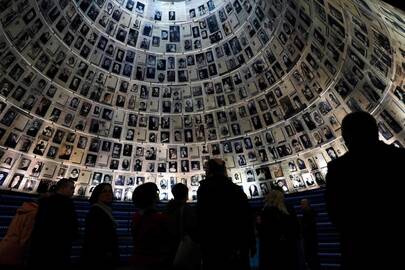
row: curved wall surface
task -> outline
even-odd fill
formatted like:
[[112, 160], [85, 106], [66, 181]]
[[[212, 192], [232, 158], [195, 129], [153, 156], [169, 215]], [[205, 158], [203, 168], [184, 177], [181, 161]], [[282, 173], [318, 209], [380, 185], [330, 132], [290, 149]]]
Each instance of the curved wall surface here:
[[76, 181], [76, 196], [89, 196], [94, 186], [101, 182], [112, 182], [116, 199], [129, 200], [133, 190], [140, 183], [152, 181], [158, 184], [162, 201], [170, 198], [170, 186], [181, 181], [190, 187], [192, 200], [204, 173], [204, 163], [211, 157], [224, 158], [234, 183], [241, 185], [250, 198], [262, 197], [273, 186], [281, 186], [287, 193], [316, 188], [325, 184], [326, 163], [346, 152], [340, 133], [341, 119], [351, 111], [364, 110], [373, 114], [378, 121], [381, 140], [402, 147], [405, 143], [405, 92], [404, 88], [405, 56], [405, 14], [380, 1], [298, 0], [167, 1], [127, 0], [0, 0], [0, 184], [2, 189], [12, 189], [24, 192], [35, 192], [39, 185], [52, 185], [57, 178], [68, 177]]

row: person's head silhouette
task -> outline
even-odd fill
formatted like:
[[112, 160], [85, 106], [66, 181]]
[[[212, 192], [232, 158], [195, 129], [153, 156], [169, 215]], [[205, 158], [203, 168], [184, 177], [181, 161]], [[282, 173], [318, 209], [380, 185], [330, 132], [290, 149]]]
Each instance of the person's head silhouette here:
[[265, 203], [265, 207], [274, 207], [276, 208], [285, 214], [289, 215], [289, 213], [285, 204], [284, 193], [281, 188], [272, 188], [272, 190], [267, 194], [266, 195], [264, 199]]
[[206, 176], [209, 177], [225, 177], [227, 176], [227, 172], [225, 164], [225, 161], [220, 159], [211, 159], [207, 162], [206, 169]]
[[342, 135], [346, 145], [350, 151], [362, 150], [374, 145], [378, 142], [378, 129], [376, 121], [372, 115], [363, 111], [359, 111], [348, 114], [343, 120], [342, 125]]
[[188, 190], [187, 185], [180, 183], [176, 183], [172, 188], [172, 190], [171, 190], [174, 197], [174, 200], [181, 202], [186, 202], [188, 198]]
[[90, 204], [101, 203], [107, 204], [107, 205], [112, 203], [113, 199], [113, 193], [111, 184], [107, 183], [100, 183], [102, 184], [98, 184], [94, 189], [89, 199], [90, 203]]
[[62, 178], [56, 183], [55, 192], [59, 194], [70, 198], [71, 197], [73, 196], [75, 187], [74, 182], [73, 180], [66, 178]]
[[133, 202], [137, 208], [145, 210], [154, 208], [159, 199], [159, 190], [156, 184], [151, 182], [149, 182], [140, 185], [136, 187], [133, 193], [132, 198]]

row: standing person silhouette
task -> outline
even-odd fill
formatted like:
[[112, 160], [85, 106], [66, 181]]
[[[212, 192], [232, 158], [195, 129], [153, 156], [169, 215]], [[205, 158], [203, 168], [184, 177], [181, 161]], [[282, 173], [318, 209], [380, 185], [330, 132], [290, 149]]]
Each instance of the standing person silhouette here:
[[197, 192], [197, 217], [204, 270], [223, 269], [243, 270], [250, 269], [249, 260], [249, 250], [252, 256], [255, 254], [254, 220], [248, 204], [247, 196], [239, 186], [235, 184], [228, 178], [224, 161], [219, 159], [212, 159], [207, 162], [206, 175], [206, 179], [200, 182], [200, 186]]
[[[169, 233], [172, 237], [171, 244], [174, 265], [173, 270], [192, 270], [192, 269], [196, 270], [201, 268], [201, 259], [199, 246], [195, 241], [197, 237], [197, 227], [195, 209], [186, 203], [188, 198], [188, 188], [185, 184], [177, 183], [172, 188], [173, 199], [168, 202], [165, 213], [167, 214], [169, 221]], [[184, 246], [179, 248], [181, 241], [188, 241]], [[181, 248], [187, 249], [187, 254], [181, 254]], [[178, 260], [176, 262], [176, 255]], [[187, 236], [190, 239], [186, 239]], [[178, 256], [184, 256], [183, 258]]]
[[4, 237], [0, 242], [0, 269], [23, 269], [26, 265], [26, 261], [29, 249], [31, 236], [38, 209], [38, 203], [42, 198], [52, 195], [51, 190], [48, 191], [48, 186], [42, 185], [36, 190], [39, 194], [38, 200], [24, 202], [21, 207], [17, 209], [16, 213], [11, 222]]
[[31, 238], [31, 251], [29, 265], [33, 269], [68, 269], [70, 266], [70, 255], [72, 246], [72, 242], [78, 235], [78, 223], [73, 202], [71, 198], [74, 192], [74, 181], [65, 178], [58, 181], [55, 189], [55, 193], [40, 200], [35, 222]]
[[260, 241], [259, 254], [259, 270], [298, 270], [300, 265], [299, 254], [299, 226], [296, 214], [293, 207], [286, 205], [283, 190], [278, 187], [273, 189], [265, 196], [265, 204], [258, 219], [257, 229]]
[[[342, 135], [348, 150], [346, 154], [328, 163], [328, 172], [326, 178], [326, 205], [331, 220], [340, 234], [342, 259], [342, 269], [394, 269], [403, 264], [398, 246], [403, 246], [404, 232], [404, 224], [397, 215], [402, 212], [404, 179], [404, 173], [402, 169], [405, 164], [405, 150], [401, 149], [386, 144], [378, 140], [378, 128], [375, 120], [370, 114], [361, 111], [348, 114], [342, 121]], [[396, 182], [394, 189], [377, 191], [385, 182], [388, 186]]]
[[304, 250], [305, 260], [310, 270], [321, 270], [320, 263], [318, 253], [318, 241], [316, 224], [317, 212], [312, 208], [308, 199], [301, 199], [301, 205], [302, 213], [301, 224], [303, 243]]
[[84, 268], [107, 269], [114, 269], [117, 265], [119, 261], [119, 251], [117, 235], [116, 231], [117, 223], [112, 215], [111, 204], [113, 200], [113, 193], [111, 184], [107, 183], [101, 183], [95, 187], [89, 200], [91, 205], [91, 207], [86, 217], [85, 226], [85, 232], [82, 253], [82, 261]]
[[156, 184], [151, 182], [147, 182], [136, 187], [132, 195], [133, 202], [137, 210], [132, 219], [132, 232], [134, 244], [134, 253], [132, 259], [132, 263], [135, 270], [153, 270], [170, 269], [172, 263], [172, 259], [170, 245], [170, 238], [168, 226], [168, 218], [166, 214], [162, 213], [157, 210], [157, 204], [159, 200], [159, 190]]

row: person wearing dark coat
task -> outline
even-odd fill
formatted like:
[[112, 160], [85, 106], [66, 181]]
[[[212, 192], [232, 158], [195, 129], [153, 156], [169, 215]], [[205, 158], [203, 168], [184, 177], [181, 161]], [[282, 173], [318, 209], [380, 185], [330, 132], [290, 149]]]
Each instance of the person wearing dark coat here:
[[199, 229], [199, 237], [201, 246], [203, 265], [203, 270], [224, 269], [243, 270], [250, 269], [249, 258], [249, 252], [252, 257], [255, 253], [254, 220], [248, 202], [247, 197], [242, 188], [233, 183], [227, 176], [225, 164], [224, 160], [212, 159], [207, 162], [206, 179], [200, 182], [200, 186], [197, 192], [197, 217]]
[[169, 227], [170, 235], [172, 236], [174, 249], [177, 250], [178, 245], [181, 240], [181, 234], [186, 234], [196, 241], [197, 237], [197, 223], [195, 209], [191, 206], [187, 204], [188, 194], [188, 190], [187, 186], [181, 183], [176, 183], [172, 188], [173, 199], [169, 201], [166, 207], [165, 212], [169, 219]]
[[165, 212], [168, 217], [168, 227], [171, 238], [170, 245], [171, 246], [172, 260], [174, 263], [180, 243], [184, 237], [189, 237], [193, 243], [193, 247], [188, 255], [187, 261], [187, 265], [173, 265], [173, 270], [186, 269], [192, 269], [199, 270], [201, 266], [201, 256], [197, 241], [197, 223], [195, 209], [191, 206], [187, 204], [188, 194], [188, 189], [186, 185], [181, 183], [177, 183], [172, 188], [173, 199], [168, 202]]
[[342, 135], [348, 150], [346, 154], [328, 163], [328, 172], [326, 178], [326, 206], [330, 218], [340, 235], [342, 265], [342, 269], [396, 269], [399, 265], [403, 265], [402, 255], [399, 247], [403, 246], [404, 232], [404, 221], [400, 216], [403, 211], [404, 170], [405, 160], [405, 150], [381, 142], [378, 138], [378, 129], [376, 121], [373, 116], [365, 112], [355, 112], [347, 115], [342, 121]]
[[308, 199], [302, 199], [301, 201], [302, 217], [301, 221], [303, 244], [305, 260], [307, 265], [310, 270], [320, 270], [320, 263], [318, 253], [318, 241], [316, 224], [317, 212], [311, 207]]
[[69, 179], [60, 179], [56, 185], [55, 193], [40, 200], [34, 226], [32, 233], [29, 260], [29, 267], [33, 269], [68, 269], [70, 266], [70, 257], [73, 240], [78, 237], [78, 225], [74, 205], [71, 199], [74, 192], [74, 182]]
[[137, 210], [132, 219], [132, 231], [134, 246], [134, 253], [131, 259], [131, 263], [136, 270], [153, 270], [170, 269], [172, 262], [172, 256], [170, 246], [170, 238], [168, 226], [169, 221], [167, 215], [158, 211], [156, 205], [159, 199], [158, 191], [159, 191], [155, 183], [150, 182], [137, 186], [133, 193], [132, 199]]
[[117, 236], [116, 231], [117, 224], [112, 214], [111, 205], [113, 198], [112, 185], [107, 183], [101, 183], [95, 187], [90, 198], [91, 207], [85, 221], [85, 232], [81, 259], [84, 268], [107, 269], [113, 269], [118, 265], [119, 259], [119, 253]]
[[295, 270], [300, 269], [299, 246], [299, 226], [295, 211], [290, 207], [285, 204], [283, 191], [279, 189], [273, 189], [265, 196], [265, 205], [261, 213], [258, 221], [257, 228], [259, 235], [259, 270]]

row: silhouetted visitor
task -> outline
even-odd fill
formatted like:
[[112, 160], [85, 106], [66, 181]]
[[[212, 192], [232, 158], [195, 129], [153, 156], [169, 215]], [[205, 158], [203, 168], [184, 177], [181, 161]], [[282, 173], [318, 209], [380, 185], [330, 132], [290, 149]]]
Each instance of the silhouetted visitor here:
[[348, 150], [346, 154], [328, 163], [328, 172], [326, 178], [326, 197], [327, 209], [331, 220], [340, 234], [342, 259], [342, 269], [396, 269], [399, 265], [403, 265], [403, 255], [400, 247], [403, 246], [404, 232], [404, 223], [399, 216], [403, 211], [403, 205], [405, 150], [391, 146], [379, 141], [376, 120], [369, 114], [365, 112], [355, 112], [347, 115], [342, 121], [342, 135]]
[[[11, 222], [4, 237], [0, 242], [0, 269], [20, 269], [26, 266], [26, 261], [29, 249], [31, 235], [35, 221], [38, 208], [38, 201], [30, 201], [22, 203], [22, 206], [17, 209], [16, 213]], [[51, 193], [47, 191], [47, 186], [43, 185], [36, 190], [39, 194], [39, 200], [50, 195]]]
[[197, 235], [197, 223], [195, 209], [186, 203], [188, 198], [188, 189], [186, 185], [181, 183], [177, 183], [172, 188], [173, 199], [168, 202], [166, 210], [169, 220], [169, 231], [171, 238], [171, 247], [174, 261], [181, 240], [186, 241], [190, 241], [190, 243], [186, 244], [190, 250], [185, 255], [189, 258], [183, 258], [182, 265], [175, 265], [175, 269], [200, 269], [201, 263], [201, 257], [199, 245], [196, 243]]
[[203, 269], [209, 270], [216, 269], [250, 269], [249, 258], [249, 251], [253, 257], [255, 253], [254, 220], [248, 202], [247, 197], [242, 188], [235, 184], [228, 178], [224, 160], [212, 159], [207, 162], [206, 175], [206, 179], [200, 182], [200, 186], [197, 193], [197, 211], [198, 223], [200, 235], [199, 235], [202, 251], [203, 265]]
[[283, 191], [279, 189], [273, 189], [266, 195], [264, 207], [258, 221], [257, 228], [259, 235], [259, 270], [294, 270], [299, 269], [300, 262], [299, 253], [299, 227], [297, 218], [295, 212], [287, 207], [285, 203]]
[[316, 223], [317, 212], [311, 207], [308, 199], [301, 199], [302, 218], [301, 220], [302, 230], [303, 244], [305, 259], [307, 265], [310, 270], [320, 270], [320, 263], [318, 253], [318, 241]]
[[158, 189], [155, 183], [148, 182], [139, 186], [134, 190], [132, 199], [137, 210], [133, 218], [132, 231], [134, 242], [134, 254], [132, 260], [134, 269], [139, 270], [155, 270], [168, 269], [172, 264], [169, 241], [170, 241], [170, 237], [168, 229], [168, 216], [157, 211], [156, 206], [159, 199]]
[[32, 235], [30, 251], [31, 253], [29, 263], [31, 268], [38, 269], [66, 269], [70, 267], [70, 258], [72, 245], [72, 241], [78, 237], [78, 225], [74, 205], [71, 199], [74, 192], [74, 181], [67, 179], [62, 179], [57, 182], [55, 189], [55, 193], [40, 200]]
[[16, 214], [12, 220], [5, 236], [0, 242], [0, 268], [7, 267], [13, 267], [17, 269], [24, 267], [25, 256], [27, 253], [27, 249], [38, 208], [38, 204], [35, 202], [24, 202], [21, 207], [18, 208]]
[[117, 223], [112, 215], [111, 204], [113, 200], [112, 184], [102, 183], [95, 187], [89, 200], [91, 205], [91, 207], [87, 215], [85, 223], [85, 232], [82, 253], [82, 263], [84, 268], [107, 269], [114, 269], [117, 265], [119, 261], [119, 256], [118, 243], [116, 231]]

